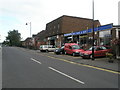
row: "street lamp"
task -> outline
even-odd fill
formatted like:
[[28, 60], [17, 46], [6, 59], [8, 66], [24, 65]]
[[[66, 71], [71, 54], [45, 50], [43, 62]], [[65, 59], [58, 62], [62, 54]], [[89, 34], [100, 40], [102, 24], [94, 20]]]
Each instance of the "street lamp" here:
[[28, 25], [29, 23], [30, 27], [30, 38], [31, 36], [31, 22], [25, 24]]
[[92, 13], [93, 17], [93, 25], [92, 23], [93, 27], [93, 35], [92, 48], [92, 60], [96, 59], [94, 57], [94, 0], [93, 0], [92, 4], [93, 2], [93, 15]]

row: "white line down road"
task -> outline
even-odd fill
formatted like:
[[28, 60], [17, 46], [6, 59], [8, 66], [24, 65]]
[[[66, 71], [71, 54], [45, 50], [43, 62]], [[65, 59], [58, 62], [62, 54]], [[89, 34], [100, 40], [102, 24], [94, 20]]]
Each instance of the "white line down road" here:
[[[85, 84], [85, 83], [81, 81], [70, 76], [66, 74], [55, 69], [51, 67], [47, 67], [50, 69], [56, 72], [69, 78], [79, 83], [84, 84]], [[42, 63], [32, 58], [31, 59], [31, 60], [37, 63], [41, 64]]]
[[37, 63], [41, 64], [42, 63], [32, 58], [31, 59], [31, 60]]
[[47, 67], [50, 69], [56, 72], [69, 78], [79, 83], [84, 84], [85, 84], [85, 83], [79, 80], [68, 75], [55, 69], [51, 67]]

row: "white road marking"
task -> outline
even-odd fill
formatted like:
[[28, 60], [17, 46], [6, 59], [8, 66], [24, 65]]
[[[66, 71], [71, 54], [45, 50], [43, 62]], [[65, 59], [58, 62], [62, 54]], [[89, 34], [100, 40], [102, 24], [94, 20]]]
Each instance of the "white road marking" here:
[[31, 60], [40, 64], [42, 63], [32, 58], [31, 59]]
[[81, 81], [70, 76], [57, 70], [51, 67], [47, 67], [50, 69], [56, 72], [58, 72], [58, 73], [63, 75], [79, 83], [84, 84], [85, 84], [85, 83]]

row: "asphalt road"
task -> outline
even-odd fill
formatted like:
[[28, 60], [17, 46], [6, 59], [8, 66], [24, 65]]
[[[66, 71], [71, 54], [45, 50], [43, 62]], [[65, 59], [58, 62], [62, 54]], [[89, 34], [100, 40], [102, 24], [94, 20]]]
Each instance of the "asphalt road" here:
[[2, 52], [2, 88], [118, 88], [118, 74], [113, 73], [105, 71], [106, 70], [100, 70], [86, 66], [77, 64], [66, 60], [68, 58], [75, 58], [71, 56], [68, 57], [64, 55], [56, 55], [55, 57], [48, 53], [36, 52], [37, 51], [27, 50], [22, 48], [14, 47], [3, 47]]

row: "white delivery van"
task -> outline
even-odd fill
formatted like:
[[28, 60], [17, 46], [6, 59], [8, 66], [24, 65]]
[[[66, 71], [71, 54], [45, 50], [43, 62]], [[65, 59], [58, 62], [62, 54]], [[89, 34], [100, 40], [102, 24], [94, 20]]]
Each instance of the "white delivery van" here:
[[40, 48], [39, 48], [41, 52], [44, 51], [48, 52], [53, 51], [57, 48], [52, 45], [40, 45]]

